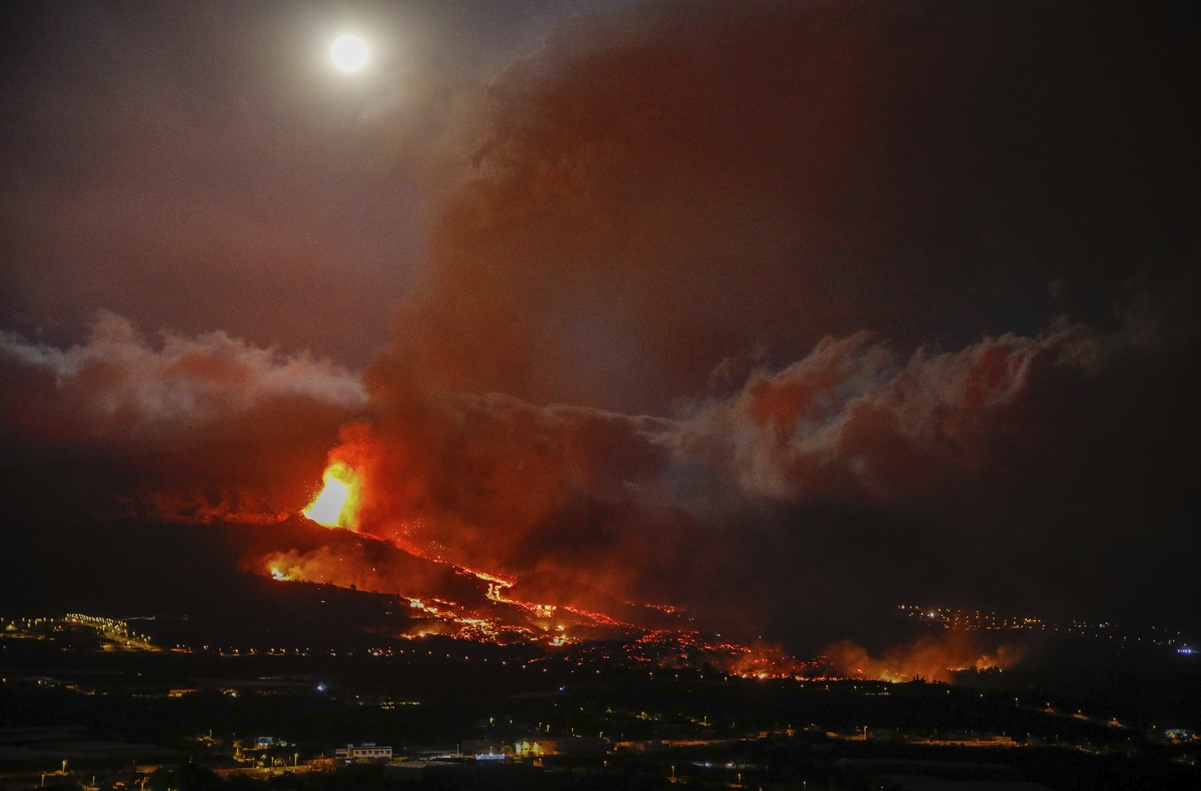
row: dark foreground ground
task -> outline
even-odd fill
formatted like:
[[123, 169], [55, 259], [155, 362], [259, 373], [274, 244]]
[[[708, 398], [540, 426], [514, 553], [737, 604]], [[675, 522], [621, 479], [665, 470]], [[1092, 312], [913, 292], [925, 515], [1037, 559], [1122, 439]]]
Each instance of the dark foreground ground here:
[[[1201, 789], [1197, 663], [1187, 660], [1157, 662], [1153, 654], [1120, 663], [1104, 661], [1086, 645], [1067, 660], [1027, 673], [963, 678], [965, 685], [739, 678], [707, 668], [648, 667], [594, 647], [585, 652], [473, 643], [434, 637], [412, 641], [386, 655], [359, 648], [296, 653], [144, 650], [93, 630], [46, 625], [7, 630], [0, 642], [0, 789], [35, 787], [215, 791], [219, 789], [664, 788], [859, 789], [863, 788], [1016, 789]], [[334, 759], [337, 747], [370, 742], [393, 748], [392, 762], [349, 764]]]

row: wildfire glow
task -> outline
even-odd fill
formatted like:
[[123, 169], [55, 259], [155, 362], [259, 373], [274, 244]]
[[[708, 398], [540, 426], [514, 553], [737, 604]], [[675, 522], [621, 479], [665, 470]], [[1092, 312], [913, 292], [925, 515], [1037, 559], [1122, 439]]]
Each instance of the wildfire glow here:
[[321, 525], [332, 528], [337, 527], [354, 528], [359, 501], [360, 478], [358, 474], [344, 462], [333, 462], [325, 471], [323, 477], [323, 487], [314, 499], [302, 512], [305, 517]]
[[1025, 650], [1019, 645], [1008, 643], [988, 643], [972, 632], [948, 630], [940, 636], [924, 635], [907, 644], [894, 646], [878, 656], [873, 656], [864, 648], [850, 641], [845, 641], [826, 647], [825, 653], [838, 674], [847, 677], [896, 682], [906, 682], [918, 677], [929, 681], [952, 682], [956, 673], [971, 670], [980, 671], [1011, 668], [1022, 659]]

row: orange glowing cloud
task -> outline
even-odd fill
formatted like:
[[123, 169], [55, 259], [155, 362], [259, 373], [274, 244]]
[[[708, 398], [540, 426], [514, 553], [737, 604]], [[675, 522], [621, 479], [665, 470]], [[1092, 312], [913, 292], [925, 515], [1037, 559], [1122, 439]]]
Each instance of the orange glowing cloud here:
[[1026, 653], [1023, 647], [1008, 642], [990, 648], [967, 632], [950, 630], [937, 637], [924, 635], [908, 643], [892, 647], [874, 657], [863, 647], [851, 641], [843, 641], [825, 648], [824, 654], [838, 674], [849, 677], [896, 682], [908, 681], [918, 678], [928, 681], [952, 682], [956, 673], [974, 670], [1007, 669], [1018, 663]]

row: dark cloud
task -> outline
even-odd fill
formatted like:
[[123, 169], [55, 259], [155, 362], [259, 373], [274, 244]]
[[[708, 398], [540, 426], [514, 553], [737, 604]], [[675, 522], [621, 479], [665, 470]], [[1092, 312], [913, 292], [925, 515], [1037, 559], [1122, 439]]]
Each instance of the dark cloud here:
[[[463, 101], [513, 47], [530, 46], [531, 31], [549, 13], [528, 2], [462, 3], [451, 12], [438, 12], [444, 3], [310, 3], [300, 6], [218, 2], [169, 8], [152, 2], [27, 6], [0, 24], [4, 100], [0, 105], [0, 327], [64, 344], [78, 336], [80, 319], [99, 309], [113, 310], [145, 326], [195, 334], [216, 327], [260, 345], [312, 350], [361, 367], [387, 339], [389, 307], [405, 296], [424, 261], [425, 179], [445, 172], [453, 125], [469, 115]], [[326, 53], [336, 31], [358, 29], [373, 45], [370, 69], [352, 77], [335, 72]]]
[[[934, 340], [956, 348], [984, 334], [1034, 333], [1062, 308], [1075, 318], [1102, 318], [1112, 288], [1149, 263], [1173, 269], [1195, 242], [1197, 109], [1187, 76], [1197, 57], [1185, 38], [1189, 15], [1174, 6], [1094, 9], [1068, 4], [822, 3], [651, 4], [636, 13], [581, 17], [559, 28], [539, 54], [515, 63], [490, 85], [487, 132], [474, 155], [474, 175], [448, 194], [433, 227], [430, 275], [398, 323], [398, 348], [440, 387], [511, 393], [537, 403], [564, 402], [662, 414], [676, 397], [702, 395], [713, 366], [766, 344], [776, 365], [797, 358], [823, 337], [869, 330], [911, 349]], [[1058, 282], [1059, 308], [1047, 290]]]
[[[142, 326], [193, 334], [218, 328], [259, 345], [311, 350], [361, 368], [388, 339], [392, 304], [407, 297], [425, 264], [429, 192], [461, 169], [475, 130], [480, 86], [517, 53], [533, 50], [553, 22], [583, 5], [583, 0], [468, 0], [450, 5], [436, 0], [248, 4], [226, 0], [170, 7], [154, 2], [97, 2], [63, 5], [29, 4], [0, 21], [0, 327], [63, 345], [78, 337], [83, 319], [99, 308], [118, 312]], [[371, 60], [363, 73], [348, 76], [333, 68], [327, 51], [335, 34], [354, 29], [370, 41]]]

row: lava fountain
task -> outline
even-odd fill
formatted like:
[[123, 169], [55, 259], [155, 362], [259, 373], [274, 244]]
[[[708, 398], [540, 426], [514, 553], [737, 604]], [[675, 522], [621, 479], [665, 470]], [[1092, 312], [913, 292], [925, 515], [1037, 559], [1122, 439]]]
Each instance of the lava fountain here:
[[352, 468], [343, 462], [335, 461], [326, 468], [323, 477], [323, 486], [312, 501], [301, 513], [309, 519], [325, 527], [355, 529], [357, 525], [357, 514], [360, 502], [361, 484], [360, 475]]

